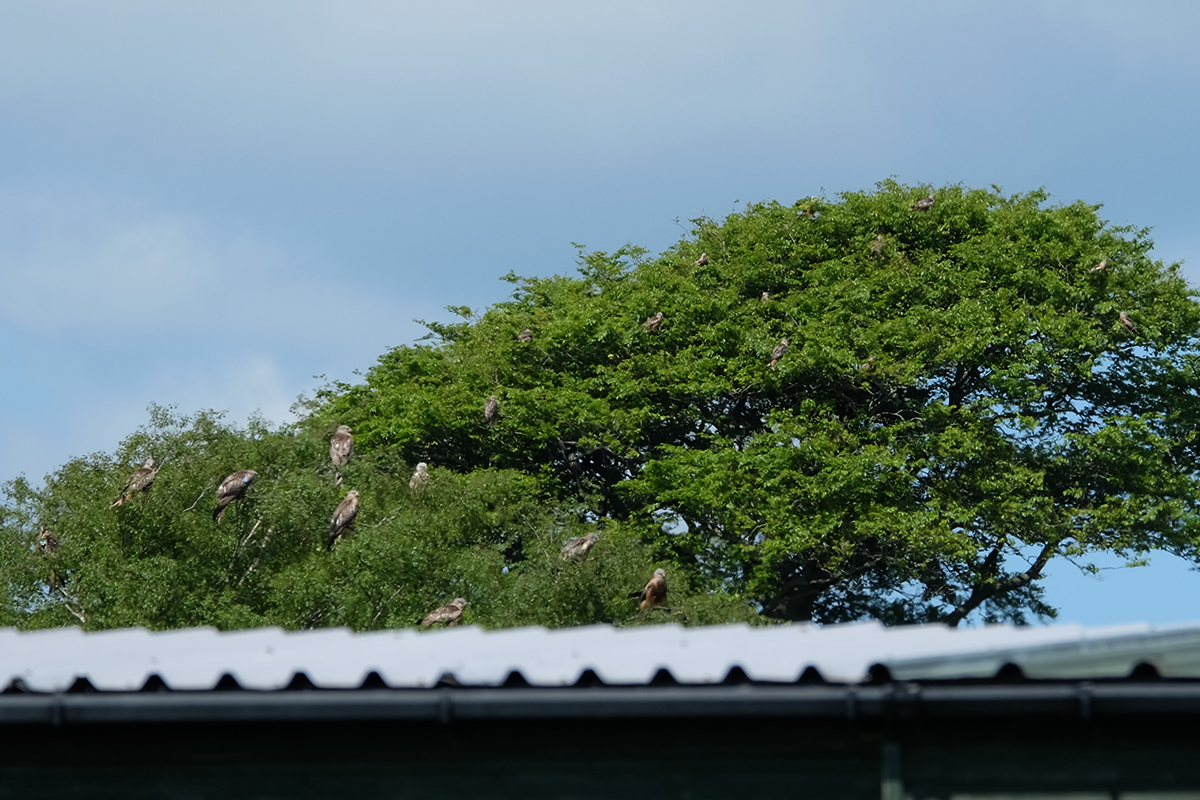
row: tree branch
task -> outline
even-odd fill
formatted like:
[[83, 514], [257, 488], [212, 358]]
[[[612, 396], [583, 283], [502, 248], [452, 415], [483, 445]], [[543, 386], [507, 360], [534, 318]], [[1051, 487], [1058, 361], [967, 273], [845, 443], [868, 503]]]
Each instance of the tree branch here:
[[[64, 599], [64, 608], [82, 623], [86, 625], [86, 617], [82, 608], [82, 604], [79, 602], [78, 597], [73, 597], [67, 594], [64, 588], [60, 587], [59, 592]], [[71, 607], [72, 601], [81, 607], [78, 611]]]
[[372, 618], [371, 623], [373, 625], [387, 608], [392, 600], [402, 591], [403, 587], [396, 590], [381, 606], [380, 608]]
[[238, 556], [253, 537], [255, 533], [258, 529], [264, 517], [260, 517], [247, 535], [238, 545], [232, 558], [230, 563], [227, 568], [227, 572], [231, 571]]
[[269, 541], [271, 533], [273, 533], [273, 528], [269, 528], [265, 534], [261, 545], [261, 549], [259, 554], [252, 563], [239, 581], [236, 588], [240, 588], [248, 576], [256, 569], [265, 553], [265, 549]]
[[192, 505], [183, 510], [186, 512], [193, 510], [199, 502], [205, 495], [209, 489], [213, 486], [213, 482], [211, 480], [205, 487]]
[[[1057, 543], [1046, 543], [1037, 558], [1028, 570], [988, 582], [976, 584], [967, 600], [961, 604], [945, 618], [944, 622], [954, 628], [967, 616], [988, 600], [998, 595], [1024, 587], [1037, 578], [1057, 549]], [[989, 563], [995, 564], [998, 560], [999, 544], [985, 560], [984, 566], [985, 570]]]

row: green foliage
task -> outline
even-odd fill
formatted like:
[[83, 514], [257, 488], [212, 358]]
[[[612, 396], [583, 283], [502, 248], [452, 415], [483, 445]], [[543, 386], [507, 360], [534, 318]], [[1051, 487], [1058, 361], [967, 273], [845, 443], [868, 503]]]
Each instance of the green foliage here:
[[[342, 471], [343, 489], [328, 459], [328, 429], [312, 426], [273, 432], [254, 420], [246, 431], [223, 424], [218, 413], [183, 417], [153, 407], [150, 425], [127, 439], [117, 453], [74, 460], [48, 478], [44, 491], [33, 491], [23, 479], [8, 484], [2, 562], [10, 602], [0, 606], [0, 623], [30, 628], [77, 624], [93, 629], [138, 626], [162, 629], [209, 624], [224, 629], [276, 624], [291, 629], [337, 624], [362, 629], [409, 626], [456, 595], [468, 598], [467, 621], [490, 626], [514, 624], [573, 625], [598, 622], [641, 622], [628, 592], [638, 589], [655, 567], [637, 535], [616, 533], [582, 563], [565, 563], [558, 556], [563, 540], [591, 529], [576, 516], [563, 515], [539, 501], [536, 479], [513, 470], [480, 470], [465, 475], [433, 468], [429, 485], [414, 493], [407, 484], [413, 469], [389, 450], [360, 452]], [[216, 484], [237, 468], [255, 468], [260, 474], [245, 498], [233, 502], [220, 524], [213, 522]], [[711, 620], [716, 603], [679, 582], [679, 606], [657, 611], [649, 618], [685, 622]], [[350, 485], [360, 490], [360, 512], [351, 533], [329, 550], [329, 519]], [[150, 491], [112, 508], [129, 474], [149, 456], [163, 465]], [[56, 554], [38, 553], [33, 544], [42, 525], [56, 532], [61, 547]], [[548, 594], [535, 586], [542, 578], [559, 584]], [[612, 549], [604, 568], [594, 568], [593, 560]]]
[[[405, 626], [456, 595], [469, 599], [465, 620], [484, 625], [698, 623], [773, 618], [826, 621], [1024, 620], [1055, 613], [1041, 599], [1039, 582], [1049, 560], [1115, 552], [1134, 562], [1157, 549], [1196, 559], [1200, 303], [1173, 267], [1151, 259], [1147, 231], [1108, 226], [1090, 204], [1049, 205], [1047, 194], [942, 187], [931, 212], [911, 209], [931, 189], [884, 182], [876, 190], [795, 204], [762, 203], [720, 221], [695, 219], [693, 234], [656, 258], [631, 245], [612, 253], [581, 251], [579, 277], [524, 278], [509, 273], [513, 296], [479, 313], [455, 306], [458, 323], [428, 323], [432, 340], [386, 352], [359, 385], [333, 384], [303, 406], [304, 420], [285, 430], [229, 427], [211, 413], [180, 419], [161, 409], [113, 455], [72, 460], [37, 490], [19, 480], [9, 484], [0, 565], [12, 602], [0, 606], [0, 624], [118, 626], [346, 625], [359, 629]], [[211, 521], [212, 490], [223, 476], [241, 467], [259, 470], [260, 478], [217, 526]], [[166, 462], [151, 492], [109, 510], [129, 473], [149, 455]], [[353, 532], [328, 552], [328, 519], [348, 488], [361, 491], [361, 511]], [[339, 487], [328, 459], [328, 435], [342, 422], [355, 432], [356, 452]], [[659, 565], [667, 570], [668, 606], [639, 613], [630, 597]], [[609, 524], [586, 561], [563, 562], [558, 548], [603, 517]], [[56, 556], [33, 552], [39, 526], [51, 527], [63, 543]], [[431, 463], [432, 483], [412, 493], [407, 482], [417, 461]], [[489, 427], [482, 410], [489, 395], [498, 397], [502, 417]], [[771, 350], [786, 336], [791, 349], [772, 369]], [[66, 581], [61, 592], [48, 590], [49, 568]], [[657, 332], [642, 323], [660, 310], [665, 320]]]

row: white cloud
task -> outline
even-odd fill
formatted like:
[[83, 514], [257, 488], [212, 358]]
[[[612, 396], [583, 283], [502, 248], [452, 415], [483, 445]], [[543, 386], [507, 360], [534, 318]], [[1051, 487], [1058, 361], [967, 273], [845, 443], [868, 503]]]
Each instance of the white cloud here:
[[387, 347], [412, 339], [418, 328], [407, 321], [418, 314], [415, 300], [372, 291], [348, 272], [283, 250], [254, 237], [221, 234], [193, 219], [165, 213], [150, 213], [107, 199], [10, 190], [0, 194], [0, 334], [6, 345], [0, 364], [0, 403], [7, 412], [0, 424], [0, 481], [22, 472], [38, 477], [74, 455], [112, 448], [144, 421], [148, 404], [176, 405], [184, 414], [207, 408], [224, 411], [239, 425], [254, 412], [277, 424], [292, 419], [289, 409], [299, 395], [315, 388], [314, 373], [352, 380], [351, 369], [368, 367]]
[[183, 221], [163, 217], [100, 225], [72, 236], [40, 239], [24, 252], [5, 252], [5, 270], [0, 276], [0, 309], [12, 320], [49, 329], [120, 327], [130, 331], [196, 321], [197, 307], [192, 300], [239, 266], [255, 269], [253, 254], [237, 253], [237, 262], [205, 249]]
[[152, 403], [177, 406], [183, 414], [210, 409], [227, 413], [227, 421], [242, 425], [255, 413], [276, 425], [293, 420], [289, 410], [299, 394], [312, 388], [312, 382], [306, 375], [289, 374], [278, 362], [263, 356], [253, 356], [222, 363], [182, 362], [168, 357], [154, 357], [133, 370], [114, 363], [113, 381], [74, 374], [42, 374], [35, 390], [43, 402], [29, 404], [19, 410], [12, 409], [0, 422], [0, 482], [22, 473], [36, 481], [72, 457], [98, 451], [112, 451], [125, 436], [147, 421], [146, 408]]
[[319, 324], [340, 315], [352, 318], [357, 337], [384, 333], [382, 322], [398, 312], [396, 299], [357, 290], [337, 298], [349, 276], [340, 276], [332, 265], [315, 263], [303, 253], [289, 254], [263, 240], [247, 235], [221, 234], [188, 217], [161, 212], [146, 213], [106, 199], [9, 191], [0, 195], [0, 312], [10, 326], [50, 333], [124, 338], [130, 351], [146, 345], [146, 339], [200, 336], [211, 342], [214, 356], [251, 353], [265, 340], [324, 349], [346, 343], [345, 326]]
[[299, 395], [311, 382], [289, 377], [277, 362], [262, 356], [252, 356], [217, 365], [181, 370], [156, 378], [146, 379], [142, 392], [155, 397], [168, 397], [183, 410], [210, 409], [227, 412], [230, 419], [242, 421], [257, 413], [272, 423], [277, 424], [293, 421], [294, 417], [289, 410]]

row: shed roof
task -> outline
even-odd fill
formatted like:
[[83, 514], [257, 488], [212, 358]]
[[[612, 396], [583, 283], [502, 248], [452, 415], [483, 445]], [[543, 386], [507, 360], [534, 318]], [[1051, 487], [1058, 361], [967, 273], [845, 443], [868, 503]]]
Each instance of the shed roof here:
[[1144, 663], [1166, 678], [1200, 678], [1200, 622], [1163, 626], [1140, 624], [1089, 628], [1071, 624], [1021, 628], [1005, 625], [955, 629], [939, 624], [892, 628], [869, 622], [826, 626], [798, 624], [757, 627], [730, 625], [686, 628], [670, 625], [618, 629], [603, 625], [565, 629], [524, 628], [489, 631], [474, 627], [427, 632], [408, 630], [356, 633], [341, 628], [289, 633], [275, 627], [227, 632], [204, 628], [159, 632], [136, 629], [86, 633], [74, 627], [30, 632], [0, 629], [0, 687], [20, 687], [33, 692], [63, 692], [82, 679], [99, 691], [136, 691], [156, 677], [173, 690], [212, 690], [228, 674], [243, 690], [285, 689], [301, 673], [317, 688], [358, 689], [373, 672], [389, 688], [423, 688], [447, 681], [465, 686], [497, 687], [516, 672], [532, 687], [572, 687], [589, 671], [607, 685], [645, 685], [665, 670], [678, 684], [720, 684], [737, 667], [752, 681], [793, 683], [811, 668], [826, 682], [849, 684], [867, 681], [878, 664], [896, 680], [921, 681], [992, 678], [1010, 663], [1031, 679], [1125, 678]]

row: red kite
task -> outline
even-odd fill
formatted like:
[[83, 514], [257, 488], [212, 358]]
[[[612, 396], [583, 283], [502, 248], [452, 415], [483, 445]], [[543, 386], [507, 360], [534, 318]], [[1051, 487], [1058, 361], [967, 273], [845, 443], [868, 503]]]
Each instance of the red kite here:
[[339, 425], [331, 439], [330, 450], [330, 457], [335, 467], [341, 467], [346, 465], [353, 454], [354, 450], [353, 436], [351, 434], [351, 429], [346, 425]]
[[653, 576], [646, 584], [642, 591], [631, 596], [641, 598], [638, 610], [645, 610], [652, 607], [661, 605], [665, 602], [668, 592], [664, 570], [660, 568], [655, 570]]
[[129, 478], [120, 496], [111, 504], [109, 508], [121, 505], [132, 497], [136, 493], [149, 491], [155, 479], [158, 470], [154, 467], [155, 463], [154, 458], [148, 458], [142, 468], [133, 473]]
[[219, 523], [225, 508], [235, 500], [244, 497], [250, 485], [257, 478], [258, 474], [255, 470], [240, 470], [233, 473], [221, 482], [217, 490], [218, 505], [213, 514], [213, 520]]
[[773, 349], [770, 365], [772, 369], [777, 369], [777, 364], [789, 350], [789, 344], [787, 338], [782, 338], [777, 346]]
[[594, 546], [599, 537], [599, 532], [591, 532], [583, 536], [570, 539], [561, 549], [560, 558], [565, 561], [580, 561], [587, 555]]
[[427, 470], [428, 466], [426, 462], [419, 462], [416, 466], [414, 474], [411, 476], [409, 484], [410, 491], [415, 492], [421, 490], [424, 486], [428, 484], [431, 478]]
[[469, 603], [464, 598], [456, 598], [450, 603], [438, 608], [424, 617], [420, 623], [422, 627], [428, 628], [439, 622], [445, 622], [447, 627], [455, 626], [460, 623], [464, 607]]
[[346, 529], [355, 521], [359, 508], [359, 491], [351, 490], [339, 504], [334, 513], [330, 523], [331, 537], [328, 547], [332, 550], [333, 544], [342, 537]]

